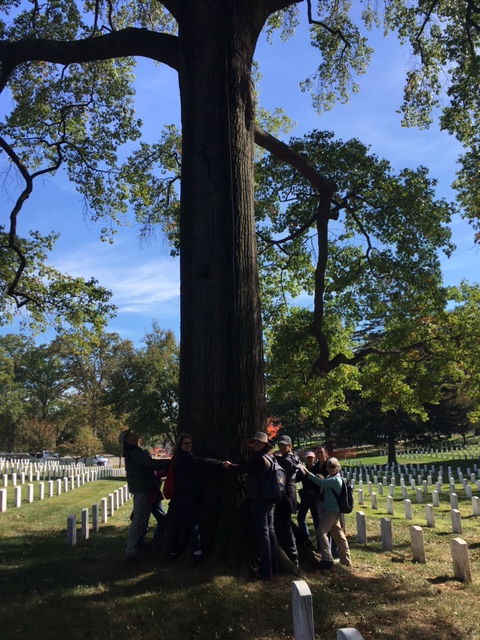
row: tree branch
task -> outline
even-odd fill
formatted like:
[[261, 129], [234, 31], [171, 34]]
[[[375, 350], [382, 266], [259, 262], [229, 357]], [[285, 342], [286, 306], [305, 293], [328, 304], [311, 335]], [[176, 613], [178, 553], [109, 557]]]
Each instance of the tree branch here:
[[263, 235], [262, 233], [258, 232], [257, 233], [261, 240], [267, 244], [272, 245], [278, 246], [282, 249], [282, 245], [301, 236], [315, 221], [317, 217], [317, 213], [315, 213], [308, 221], [301, 226], [297, 228], [294, 232], [289, 235], [281, 239], [270, 239]]
[[16, 41], [0, 41], [0, 61], [1, 65], [0, 82], [0, 92], [3, 90], [13, 70], [20, 64], [31, 61], [41, 61], [66, 65], [74, 63], [90, 62], [121, 57], [138, 56], [146, 57], [166, 64], [174, 69], [178, 69], [178, 38], [172, 35], [153, 32], [147, 29], [127, 28], [109, 34], [77, 41], [63, 41], [27, 38]]
[[19, 308], [31, 302], [36, 302], [31, 296], [24, 292], [19, 292], [18, 287], [21, 277], [27, 265], [27, 261], [23, 251], [17, 243], [17, 217], [24, 203], [29, 197], [33, 190], [33, 182], [34, 178], [49, 172], [53, 172], [60, 167], [62, 160], [61, 148], [58, 143], [56, 146], [58, 154], [57, 162], [50, 167], [39, 170], [31, 175], [25, 166], [12, 148], [1, 135], [0, 137], [0, 146], [17, 168], [25, 182], [25, 186], [22, 192], [18, 198], [10, 214], [10, 227], [8, 231], [8, 244], [1, 248], [12, 250], [16, 255], [19, 263], [12, 281], [7, 283], [6, 294], [12, 297]]
[[358, 351], [354, 356], [349, 357], [342, 353], [340, 353], [330, 360], [323, 359], [321, 354], [312, 367], [308, 379], [311, 379], [312, 377], [325, 375], [329, 373], [337, 367], [343, 364], [351, 366], [355, 366], [371, 354], [384, 355], [398, 355], [402, 353], [407, 353], [416, 349], [419, 349], [425, 346], [423, 342], [417, 342], [395, 350], [383, 350], [376, 347], [367, 347]]
[[255, 126], [254, 135], [255, 133], [255, 143], [269, 152], [279, 160], [288, 164], [298, 171], [311, 185], [315, 189], [319, 192], [328, 191], [331, 195], [335, 192], [337, 187], [335, 183], [327, 179], [316, 170], [303, 155], [297, 152], [287, 145], [259, 127]]
[[307, 10], [308, 20], [309, 24], [314, 24], [320, 26], [331, 34], [337, 37], [342, 40], [346, 48], [352, 46], [348, 40], [340, 29], [333, 29], [324, 22], [313, 19], [312, 15], [312, 11], [311, 0], [307, 0]]

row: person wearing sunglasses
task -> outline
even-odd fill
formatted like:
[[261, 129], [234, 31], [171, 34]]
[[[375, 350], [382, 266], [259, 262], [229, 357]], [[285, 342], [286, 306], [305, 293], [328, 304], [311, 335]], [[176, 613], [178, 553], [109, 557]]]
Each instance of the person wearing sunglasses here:
[[317, 535], [320, 547], [321, 559], [318, 569], [331, 569], [335, 563], [332, 555], [328, 538], [329, 533], [336, 544], [341, 565], [350, 566], [351, 560], [349, 547], [347, 539], [341, 525], [340, 510], [336, 496], [340, 494], [343, 481], [340, 475], [341, 467], [337, 458], [331, 456], [326, 463], [327, 477], [317, 476], [309, 471], [305, 466], [304, 468], [310, 480], [319, 486], [323, 488], [323, 508], [320, 514], [319, 523], [317, 527]]

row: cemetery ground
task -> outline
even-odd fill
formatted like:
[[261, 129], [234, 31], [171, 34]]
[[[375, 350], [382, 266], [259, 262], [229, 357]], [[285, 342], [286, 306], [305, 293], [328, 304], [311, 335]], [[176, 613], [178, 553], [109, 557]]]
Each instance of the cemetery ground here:
[[[291, 581], [304, 579], [312, 592], [316, 639], [333, 640], [338, 628], [355, 627], [365, 639], [410, 640], [480, 639], [480, 517], [473, 517], [471, 502], [458, 485], [459, 506], [463, 530], [461, 536], [452, 533], [448, 491], [441, 491], [439, 507], [435, 508], [435, 528], [426, 528], [424, 505], [415, 503], [415, 490], [409, 491], [414, 519], [405, 520], [402, 496], [396, 492], [392, 516], [393, 552], [382, 550], [379, 521], [387, 516], [384, 496], [378, 496], [377, 509], [371, 509], [369, 496], [346, 517], [346, 530], [352, 552], [352, 568], [337, 566], [331, 571], [316, 573], [312, 551], [302, 548], [300, 574], [282, 573], [269, 582], [255, 582], [245, 577], [235, 577], [229, 568], [212, 567], [208, 560], [194, 568], [187, 556], [171, 564], [153, 552], [139, 563], [125, 563], [123, 557], [132, 501], [127, 502], [85, 539], [78, 532], [77, 545], [69, 548], [66, 542], [66, 517], [75, 513], [78, 524], [82, 510], [126, 483], [121, 477], [91, 482], [71, 491], [15, 508], [10, 497], [5, 512], [0, 513], [0, 638], [34, 637], [38, 640], [65, 639], [163, 640], [171, 637], [183, 640], [276, 640], [293, 638]], [[457, 536], [467, 541], [473, 582], [465, 584], [454, 579], [449, 541]], [[412, 563], [409, 526], [420, 525], [424, 533], [426, 564]], [[366, 514], [367, 544], [357, 544], [355, 512], [361, 510]], [[465, 470], [479, 460], [441, 460], [441, 465]]]

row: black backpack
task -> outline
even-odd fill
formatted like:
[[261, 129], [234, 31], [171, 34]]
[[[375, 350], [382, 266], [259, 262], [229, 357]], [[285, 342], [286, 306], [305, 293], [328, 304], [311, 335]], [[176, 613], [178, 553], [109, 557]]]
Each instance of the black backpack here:
[[351, 484], [344, 478], [342, 478], [342, 487], [339, 494], [333, 489], [332, 489], [337, 499], [339, 507], [341, 513], [347, 514], [352, 512], [354, 506], [353, 489]]
[[271, 464], [265, 484], [262, 488], [262, 495], [270, 502], [277, 504], [280, 502], [285, 495], [286, 485], [286, 474], [284, 469], [280, 465], [275, 456], [271, 456], [264, 454]]

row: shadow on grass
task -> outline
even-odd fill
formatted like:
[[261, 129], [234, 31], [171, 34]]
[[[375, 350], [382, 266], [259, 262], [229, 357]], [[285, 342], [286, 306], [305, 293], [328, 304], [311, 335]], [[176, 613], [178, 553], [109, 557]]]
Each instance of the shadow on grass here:
[[[123, 559], [126, 530], [107, 525], [74, 548], [67, 547], [63, 536], [32, 535], [0, 542], [2, 607], [0, 613], [1, 637], [17, 637], [33, 633], [36, 640], [69, 639], [160, 640], [171, 637], [198, 640], [275, 640], [293, 637], [290, 587], [292, 580], [305, 579], [312, 590], [317, 639], [334, 638], [336, 628], [351, 626], [358, 628], [366, 639], [378, 634], [389, 640], [405, 640], [413, 635], [438, 640], [457, 637], [455, 621], [446, 619], [438, 626], [439, 611], [432, 608], [430, 613], [425, 613], [434, 585], [451, 579], [441, 576], [427, 581], [415, 578], [411, 563], [405, 562], [399, 572], [394, 563], [403, 561], [399, 555], [385, 560], [383, 571], [364, 566], [337, 567], [327, 572], [314, 572], [313, 552], [302, 559], [306, 569], [301, 576], [286, 574], [277, 576], [270, 582], [256, 582], [235, 576], [229, 567], [216, 565], [209, 559], [196, 568], [186, 556], [171, 564], [153, 552], [147, 560], [137, 563], [126, 563]], [[368, 555], [381, 561], [384, 551], [371, 548]]]

